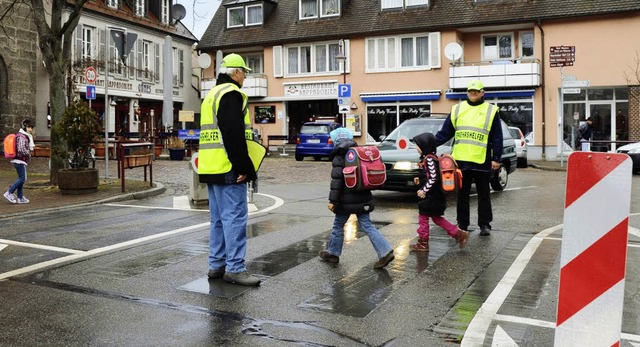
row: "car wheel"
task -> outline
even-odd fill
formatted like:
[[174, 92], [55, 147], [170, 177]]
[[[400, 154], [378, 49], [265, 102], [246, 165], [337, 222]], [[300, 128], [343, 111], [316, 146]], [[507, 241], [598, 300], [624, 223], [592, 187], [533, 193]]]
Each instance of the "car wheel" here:
[[527, 168], [528, 166], [527, 159], [526, 157], [524, 158], [518, 158], [517, 161], [518, 168]]
[[305, 158], [301, 155], [296, 154], [295, 156], [295, 160], [298, 161], [303, 161], [303, 158]]
[[320, 156], [314, 156], [314, 159], [315, 161], [319, 161], [323, 158]]
[[490, 181], [491, 188], [495, 191], [501, 191], [505, 189], [507, 185], [508, 181], [508, 171], [504, 164], [501, 164], [500, 168], [496, 171], [494, 171], [492, 177]]

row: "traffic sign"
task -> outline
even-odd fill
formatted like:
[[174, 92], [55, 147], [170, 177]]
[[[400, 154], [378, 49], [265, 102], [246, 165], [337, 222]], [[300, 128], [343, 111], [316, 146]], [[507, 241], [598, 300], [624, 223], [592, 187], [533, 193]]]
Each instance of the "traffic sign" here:
[[86, 88], [86, 99], [89, 100], [95, 100], [96, 98], [96, 86], [91, 85], [87, 85]]
[[562, 87], [573, 88], [579, 88], [586, 87], [590, 86], [590, 81], [588, 80], [576, 80], [574, 81], [563, 81], [562, 85], [564, 86]]
[[562, 91], [563, 94], [580, 94], [581, 90], [580, 88], [563, 88]]
[[565, 81], [575, 81], [577, 80], [577, 76], [575, 75], [571, 75], [565, 74], [563, 75], [562, 76], [562, 80]]
[[554, 67], [573, 66], [575, 59], [575, 46], [551, 46], [550, 49], [550, 56], [549, 54], [550, 62], [550, 66]]
[[351, 85], [349, 84], [338, 84], [338, 97], [341, 98], [350, 98], [351, 96]]
[[87, 83], [95, 83], [97, 79], [97, 73], [95, 68], [91, 67], [87, 67], [85, 71], [85, 79]]

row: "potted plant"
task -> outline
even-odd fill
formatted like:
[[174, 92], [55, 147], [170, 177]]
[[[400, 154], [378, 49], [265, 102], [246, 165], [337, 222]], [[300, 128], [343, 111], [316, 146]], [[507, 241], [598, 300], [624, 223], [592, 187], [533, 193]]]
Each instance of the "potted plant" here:
[[63, 194], [83, 194], [97, 191], [99, 180], [98, 170], [93, 167], [89, 168], [90, 164], [94, 164], [94, 159], [90, 151], [91, 145], [95, 140], [100, 132], [101, 126], [98, 114], [83, 101], [79, 100], [73, 102], [67, 107], [60, 120], [55, 125], [57, 133], [61, 136], [67, 147], [65, 168], [58, 171], [58, 186]]
[[170, 159], [173, 160], [183, 160], [185, 156], [185, 141], [175, 136], [173, 136], [168, 139], [167, 148], [169, 149]]

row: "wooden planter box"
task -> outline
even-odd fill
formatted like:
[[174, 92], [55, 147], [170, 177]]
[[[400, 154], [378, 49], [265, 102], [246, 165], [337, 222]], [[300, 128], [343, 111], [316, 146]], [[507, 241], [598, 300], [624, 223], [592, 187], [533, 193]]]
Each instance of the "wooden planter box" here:
[[44, 147], [36, 145], [36, 146], [33, 151], [33, 156], [36, 157], [50, 157], [50, 153], [51, 151], [50, 147]]
[[152, 159], [152, 155], [150, 154], [142, 154], [138, 155], [129, 155], [125, 156], [123, 162], [123, 166], [126, 170], [126, 168], [131, 168], [143, 166], [148, 165], [151, 163]]

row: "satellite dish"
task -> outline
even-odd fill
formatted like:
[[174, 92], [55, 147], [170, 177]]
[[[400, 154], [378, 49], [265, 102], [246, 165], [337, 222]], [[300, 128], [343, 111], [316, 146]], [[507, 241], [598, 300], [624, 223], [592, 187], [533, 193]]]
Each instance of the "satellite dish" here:
[[452, 42], [448, 44], [447, 44], [444, 51], [446, 57], [451, 61], [455, 61], [459, 60], [462, 56], [463, 50], [461, 45], [456, 42]]
[[171, 9], [172, 13], [172, 18], [176, 21], [178, 21], [182, 19], [186, 16], [186, 10], [184, 6], [180, 4], [174, 4]]
[[205, 69], [209, 67], [211, 64], [211, 59], [210, 55], [206, 54], [207, 53], [202, 53], [202, 54], [198, 56], [198, 63], [200, 67]]

